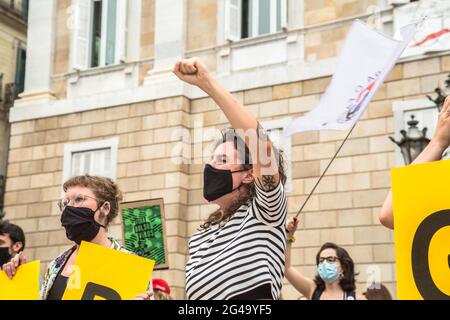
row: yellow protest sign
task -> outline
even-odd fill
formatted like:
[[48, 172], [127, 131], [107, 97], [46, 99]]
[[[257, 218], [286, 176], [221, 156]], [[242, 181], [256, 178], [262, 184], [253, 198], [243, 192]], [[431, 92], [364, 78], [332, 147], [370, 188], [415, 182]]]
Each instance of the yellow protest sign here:
[[429, 163], [405, 167], [391, 170], [393, 187], [394, 220], [395, 226], [395, 240], [398, 299], [450, 299], [450, 165], [450, 161], [438, 161]]
[[40, 265], [40, 261], [36, 260], [22, 265], [17, 269], [16, 274], [13, 279], [9, 279], [3, 271], [0, 271], [0, 300], [39, 300], [39, 287]]
[[141, 294], [146, 292], [151, 278], [155, 262], [151, 260], [98, 245], [87, 242], [82, 242], [73, 267], [71, 276], [68, 280], [67, 287], [63, 296], [63, 300], [129, 300], [134, 299], [136, 295]]

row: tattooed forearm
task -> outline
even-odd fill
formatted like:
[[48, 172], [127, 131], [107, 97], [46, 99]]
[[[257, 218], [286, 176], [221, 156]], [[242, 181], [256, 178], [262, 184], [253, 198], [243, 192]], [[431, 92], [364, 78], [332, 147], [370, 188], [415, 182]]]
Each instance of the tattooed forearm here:
[[270, 191], [274, 190], [276, 186], [275, 177], [271, 175], [263, 175], [261, 179], [258, 178], [259, 183], [262, 188], [266, 191]]

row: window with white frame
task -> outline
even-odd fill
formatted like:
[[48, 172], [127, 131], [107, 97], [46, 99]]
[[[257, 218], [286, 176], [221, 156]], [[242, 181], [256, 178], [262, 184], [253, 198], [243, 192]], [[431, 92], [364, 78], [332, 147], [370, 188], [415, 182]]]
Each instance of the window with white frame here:
[[116, 176], [118, 139], [114, 137], [113, 139], [94, 141], [77, 144], [66, 144], [64, 150], [64, 167], [63, 180], [65, 181], [71, 177], [81, 175], [87, 174], [108, 177], [115, 180]]
[[126, 26], [127, 0], [72, 0], [72, 39], [71, 56], [72, 68], [81, 70], [96, 67], [117, 64], [125, 60], [126, 48]]
[[291, 158], [291, 137], [284, 137], [283, 133], [287, 127], [291, 122], [291, 118], [284, 118], [282, 119], [273, 120], [267, 121], [260, 121], [261, 125], [266, 131], [270, 139], [275, 147], [282, 150], [283, 152], [287, 179], [285, 187], [286, 192], [290, 192], [292, 189], [292, 181]]
[[226, 0], [225, 14], [225, 24], [226, 38], [232, 41], [236, 41], [241, 39], [250, 38], [266, 34], [270, 34], [282, 31], [287, 25], [287, 0]]

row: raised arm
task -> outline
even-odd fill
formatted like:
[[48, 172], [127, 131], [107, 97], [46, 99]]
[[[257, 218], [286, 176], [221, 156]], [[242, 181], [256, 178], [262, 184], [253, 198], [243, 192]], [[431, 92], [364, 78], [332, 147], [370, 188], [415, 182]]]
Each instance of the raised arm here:
[[[286, 259], [285, 274], [286, 279], [292, 284], [297, 291], [298, 291], [309, 300], [311, 297], [315, 287], [313, 280], [304, 276], [296, 269], [292, 266], [291, 259], [291, 255], [292, 245], [290, 241], [287, 241]], [[294, 218], [290, 218], [287, 223], [286, 228], [287, 232], [287, 238], [291, 239], [295, 232], [298, 224], [298, 220]]]
[[[443, 108], [439, 114], [436, 130], [432, 139], [428, 145], [414, 161], [412, 164], [417, 164], [440, 160], [444, 151], [449, 147], [450, 143], [450, 95], [445, 100]], [[392, 196], [392, 190], [390, 190], [388, 195], [379, 214], [379, 219], [382, 224], [390, 229], [394, 229], [393, 203]]]
[[177, 62], [173, 70], [174, 74], [181, 80], [193, 85], [197, 86], [208, 94], [222, 110], [232, 126], [243, 139], [248, 147], [252, 157], [253, 165], [253, 174], [258, 185], [262, 189], [268, 191], [273, 190], [279, 183], [278, 163], [274, 154], [271, 141], [269, 140], [256, 119], [250, 112], [214, 79], [205, 66], [198, 58], [191, 58]]

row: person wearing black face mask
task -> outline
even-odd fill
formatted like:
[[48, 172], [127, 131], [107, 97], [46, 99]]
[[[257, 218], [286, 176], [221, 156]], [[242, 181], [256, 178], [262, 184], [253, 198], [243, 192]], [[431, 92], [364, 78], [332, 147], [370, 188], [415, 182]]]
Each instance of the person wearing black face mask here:
[[[85, 241], [124, 252], [131, 253], [122, 247], [120, 243], [114, 239], [107, 236], [107, 226], [118, 214], [118, 205], [121, 198], [121, 193], [117, 185], [109, 178], [86, 175], [71, 178], [63, 184], [63, 189], [65, 193], [64, 198], [59, 201], [58, 205], [61, 212], [61, 225], [65, 230], [67, 238], [74, 243], [74, 246], [62, 254], [50, 263], [45, 274], [41, 289], [41, 299], [48, 300], [60, 300], [64, 294], [81, 242]], [[7, 275], [12, 278], [18, 265], [22, 264], [17, 259], [13, 259], [8, 265]], [[135, 297], [140, 300], [145, 300], [150, 298], [151, 294], [150, 291]]]
[[240, 188], [241, 185], [233, 189], [233, 173], [248, 171], [248, 169], [234, 170], [236, 171], [218, 169], [214, 168], [211, 164], [206, 164], [204, 171], [204, 185], [203, 194], [205, 199], [211, 202], [216, 200], [220, 198], [225, 195], [229, 194]]
[[285, 178], [281, 154], [273, 146], [267, 135], [252, 114], [246, 109], [212, 77], [202, 62], [197, 57], [177, 62], [172, 72], [181, 80], [198, 87], [207, 93], [222, 110], [234, 129], [226, 132], [222, 140], [216, 145], [211, 162], [205, 165], [204, 176], [203, 196], [210, 203], [218, 205], [219, 209], [211, 215], [189, 241], [189, 252], [190, 258], [186, 266], [186, 294], [188, 299], [279, 299], [284, 273], [284, 261], [286, 244], [284, 226], [287, 214], [286, 195], [284, 191]]
[[0, 221], [0, 269], [3, 269], [3, 265], [9, 263], [11, 259], [20, 254], [24, 250], [25, 246], [25, 235], [22, 229], [17, 225], [11, 223], [5, 220], [6, 221]]
[[61, 220], [62, 225], [65, 229], [67, 238], [72, 241], [79, 245], [81, 244], [81, 241], [85, 241], [89, 242], [93, 240], [98, 234], [101, 228], [106, 230], [106, 226], [99, 223], [95, 220], [95, 213], [102, 207], [100, 206], [95, 210], [88, 208], [81, 207], [77, 207], [66, 205], [62, 211]]

